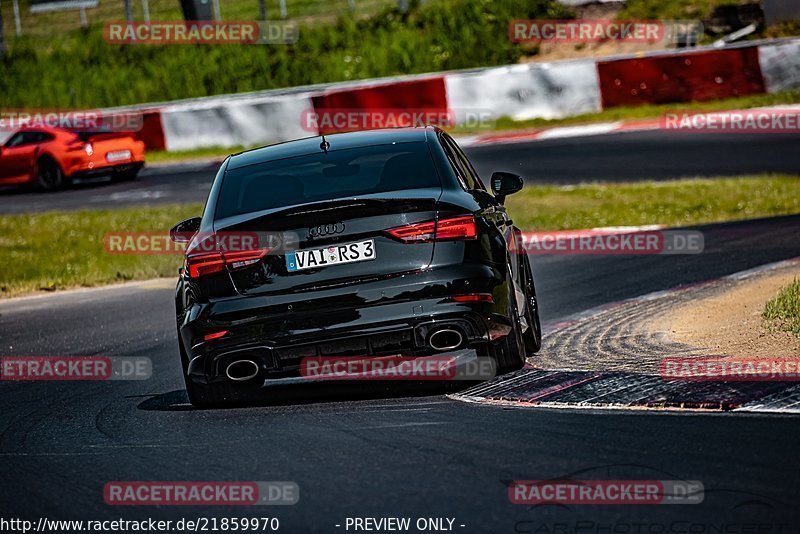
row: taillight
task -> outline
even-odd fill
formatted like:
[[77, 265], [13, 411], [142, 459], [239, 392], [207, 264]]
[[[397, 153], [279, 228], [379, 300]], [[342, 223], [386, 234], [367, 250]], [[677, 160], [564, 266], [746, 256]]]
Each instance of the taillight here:
[[450, 240], [469, 240], [477, 238], [477, 227], [473, 215], [450, 218], [411, 224], [386, 230], [388, 234], [395, 238], [407, 243]]
[[451, 297], [451, 300], [455, 302], [466, 303], [494, 303], [492, 294], [486, 293], [474, 293], [470, 294], [458, 295]]
[[226, 335], [228, 332], [227, 330], [223, 330], [221, 331], [213, 332], [205, 334], [203, 338], [204, 341], [208, 341], [218, 339]]
[[191, 255], [186, 257], [186, 269], [190, 278], [197, 278], [213, 274], [224, 271], [226, 268], [232, 270], [244, 267], [256, 263], [268, 253], [266, 249], [259, 250], [251, 250], [231, 252], [215, 252]]

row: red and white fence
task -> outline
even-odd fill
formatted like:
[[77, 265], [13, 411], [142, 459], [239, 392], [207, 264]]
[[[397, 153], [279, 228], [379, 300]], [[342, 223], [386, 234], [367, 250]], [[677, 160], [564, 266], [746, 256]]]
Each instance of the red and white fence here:
[[453, 115], [460, 125], [470, 113], [484, 112], [495, 118], [506, 116], [516, 120], [539, 118], [553, 119], [599, 111], [610, 107], [710, 100], [783, 91], [800, 88], [800, 39], [747, 43], [722, 49], [702, 48], [679, 51], [673, 50], [639, 55], [524, 64], [446, 73], [313, 86], [292, 89], [213, 97], [136, 107], [145, 112], [144, 128], [139, 134], [150, 149], [183, 150], [215, 146], [227, 147], [274, 143], [317, 134], [302, 123], [304, 114], [340, 109], [373, 111], [377, 109], [436, 110]]

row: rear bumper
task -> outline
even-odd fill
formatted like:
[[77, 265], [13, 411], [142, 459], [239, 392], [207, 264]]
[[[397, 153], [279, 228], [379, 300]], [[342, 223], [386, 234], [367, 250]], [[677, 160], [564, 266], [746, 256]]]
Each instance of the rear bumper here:
[[30, 184], [35, 183], [36, 179], [34, 174], [30, 173], [31, 174], [26, 174], [15, 176], [0, 178], [0, 186], [6, 186], [19, 185]]
[[144, 167], [144, 161], [134, 161], [131, 162], [113, 165], [108, 165], [89, 168], [85, 166], [73, 171], [69, 176], [74, 179], [89, 179], [98, 177], [111, 176], [123, 173], [138, 171]]
[[[445, 327], [458, 331], [464, 339], [459, 348], [481, 350], [490, 341], [508, 334], [512, 320], [506, 316], [508, 288], [498, 272], [483, 264], [466, 267], [434, 269], [385, 280], [361, 284], [356, 287], [319, 290], [306, 294], [237, 297], [210, 303], [192, 305], [185, 313], [179, 332], [188, 357], [187, 376], [201, 384], [227, 380], [225, 370], [231, 362], [244, 359], [255, 361], [260, 366], [259, 379], [268, 384], [272, 380], [299, 376], [302, 359], [314, 357], [406, 355], [429, 355], [438, 353], [429, 344], [431, 333]], [[495, 303], [462, 303], [451, 301], [451, 296], [469, 293], [491, 293]], [[205, 341], [205, 334], [228, 331], [222, 338]]]

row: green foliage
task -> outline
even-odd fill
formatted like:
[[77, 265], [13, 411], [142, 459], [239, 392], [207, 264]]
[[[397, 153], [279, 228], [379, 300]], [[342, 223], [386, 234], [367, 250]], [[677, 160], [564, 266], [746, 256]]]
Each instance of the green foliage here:
[[656, 19], [703, 19], [710, 16], [714, 8], [718, 6], [743, 3], [739, 0], [660, 0], [656, 1], [650, 0], [627, 0], [624, 7], [617, 17], [621, 19], [645, 19], [649, 20]]
[[784, 331], [790, 331], [800, 337], [800, 280], [795, 279], [793, 283], [781, 290], [777, 296], [767, 302], [763, 313], [763, 317], [772, 322], [773, 325]]
[[429, 72], [513, 63], [521, 57], [523, 50], [508, 40], [508, 24], [511, 19], [565, 17], [569, 15], [553, 0], [442, 0], [421, 5], [416, 1], [405, 15], [392, 6], [369, 18], [357, 19], [348, 14], [327, 25], [301, 26], [299, 42], [292, 45], [111, 45], [105, 42], [100, 26], [55, 37], [48, 41], [33, 37], [18, 39], [0, 66], [0, 108], [94, 108], [250, 91], [383, 76]]

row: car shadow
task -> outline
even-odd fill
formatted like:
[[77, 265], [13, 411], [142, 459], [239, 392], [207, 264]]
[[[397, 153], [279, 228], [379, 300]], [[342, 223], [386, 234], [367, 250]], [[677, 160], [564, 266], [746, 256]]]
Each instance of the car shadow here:
[[33, 186], [27, 185], [8, 185], [0, 186], [0, 195], [5, 196], [27, 195], [34, 194], [38, 196], [55, 195], [65, 191], [78, 190], [99, 189], [111, 185], [123, 183], [110, 177], [100, 177], [92, 179], [84, 179], [75, 181], [56, 190], [44, 191], [37, 191]]
[[[246, 402], [239, 402], [221, 407], [225, 409], [318, 404], [347, 401], [359, 401], [443, 395], [463, 390], [478, 383], [473, 381], [453, 381], [401, 382], [374, 382], [366, 383], [362, 381], [356, 384], [346, 383], [320, 386], [320, 384], [298, 384], [283, 386], [273, 386], [266, 389], [262, 398]], [[190, 404], [185, 390], [181, 389], [151, 396], [139, 403], [136, 408], [146, 411], [200, 411], [204, 409], [194, 407]]]

